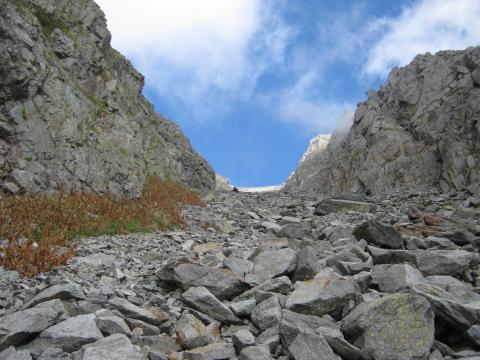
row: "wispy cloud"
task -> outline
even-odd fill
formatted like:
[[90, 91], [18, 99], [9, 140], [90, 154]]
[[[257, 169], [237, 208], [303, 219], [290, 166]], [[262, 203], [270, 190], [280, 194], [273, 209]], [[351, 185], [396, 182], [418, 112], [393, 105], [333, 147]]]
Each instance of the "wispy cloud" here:
[[[328, 77], [332, 69], [340, 64], [347, 65], [352, 73], [348, 77], [366, 89], [373, 81], [385, 78], [392, 67], [407, 64], [419, 53], [430, 52], [446, 49], [459, 49], [480, 43], [480, 0], [418, 0], [392, 17], [377, 18], [371, 15], [368, 1], [357, 1], [342, 13], [328, 14], [318, 21], [313, 40], [299, 41], [299, 29], [289, 23], [282, 12], [292, 4], [284, 0], [155, 0], [120, 1], [116, 0], [96, 0], [106, 13], [114, 47], [126, 54], [147, 77], [149, 84], [162, 101], [171, 103], [175, 109], [186, 109], [192, 121], [205, 122], [226, 118], [237, 104], [257, 102], [273, 114], [283, 123], [309, 134], [331, 131], [336, 127], [337, 120], [345, 110], [353, 110], [358, 99], [349, 98], [340, 91], [333, 91], [339, 81]], [[267, 90], [256, 87], [263, 74], [285, 73], [288, 80], [280, 81]]]
[[316, 88], [316, 84], [319, 80], [320, 76], [317, 72], [310, 72], [301, 75], [296, 81], [294, 85], [279, 91], [272, 92], [263, 98], [264, 104], [276, 110], [280, 120], [285, 123], [293, 126], [301, 131], [303, 135], [313, 136], [321, 132], [332, 132], [336, 127], [338, 120], [344, 112], [354, 108], [354, 104], [344, 101], [340, 101], [323, 96]]
[[378, 33], [382, 33], [379, 39], [375, 41], [369, 51], [367, 61], [364, 67], [364, 73], [371, 76], [386, 76], [392, 67], [409, 63], [415, 55], [422, 53], [450, 49], [463, 49], [480, 43], [480, 1], [476, 0], [422, 0], [410, 7], [405, 8], [398, 17], [378, 19], [373, 23]]
[[188, 108], [197, 121], [207, 120], [211, 115], [228, 110], [228, 104], [239, 98], [248, 98], [255, 87], [258, 78], [266, 68], [282, 63], [286, 45], [293, 32], [276, 14], [269, 2], [258, 0], [205, 0], [201, 1], [179, 0], [139, 0], [132, 2], [113, 0], [96, 0], [107, 15], [108, 25], [113, 35], [112, 44], [130, 58], [143, 73], [148, 74], [149, 84], [154, 86], [158, 96], [165, 100], [179, 103], [183, 107]]

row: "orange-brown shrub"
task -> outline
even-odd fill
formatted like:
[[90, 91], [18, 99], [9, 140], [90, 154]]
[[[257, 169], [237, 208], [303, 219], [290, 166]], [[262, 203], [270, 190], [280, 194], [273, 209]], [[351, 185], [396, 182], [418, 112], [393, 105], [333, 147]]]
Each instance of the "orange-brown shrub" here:
[[201, 199], [194, 192], [175, 182], [152, 177], [147, 181], [140, 197], [117, 200], [110, 196], [101, 194], [69, 191], [61, 191], [57, 194], [49, 197], [43, 195], [29, 196], [10, 196], [0, 200], [0, 238], [7, 239], [8, 244], [0, 249], [0, 264], [7, 269], [19, 271], [23, 276], [32, 276], [39, 272], [48, 271], [57, 266], [66, 264], [75, 254], [75, 246], [73, 240], [88, 236], [110, 235], [152, 231], [184, 225], [180, 212], [181, 204], [202, 205]]

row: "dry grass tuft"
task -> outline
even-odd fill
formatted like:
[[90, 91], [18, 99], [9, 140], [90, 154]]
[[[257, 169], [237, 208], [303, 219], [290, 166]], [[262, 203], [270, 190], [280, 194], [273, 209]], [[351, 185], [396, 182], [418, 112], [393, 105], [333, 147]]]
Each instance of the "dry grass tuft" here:
[[202, 205], [200, 198], [192, 191], [172, 181], [151, 178], [147, 181], [141, 197], [116, 200], [109, 196], [92, 193], [67, 192], [63, 191], [51, 197], [41, 195], [26, 197], [13, 196], [0, 200], [0, 238], [7, 239], [8, 244], [0, 249], [0, 264], [7, 269], [19, 271], [23, 276], [32, 276], [38, 273], [51, 270], [57, 266], [66, 264], [75, 254], [75, 246], [73, 240], [84, 237], [91, 236], [124, 234], [134, 232], [146, 232], [182, 226], [184, 222], [179, 211], [182, 204]]

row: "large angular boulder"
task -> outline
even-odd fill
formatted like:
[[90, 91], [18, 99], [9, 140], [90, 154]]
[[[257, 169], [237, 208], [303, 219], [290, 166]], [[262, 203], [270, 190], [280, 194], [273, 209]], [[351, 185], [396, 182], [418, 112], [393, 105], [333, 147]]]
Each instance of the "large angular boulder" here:
[[70, 318], [43, 331], [40, 335], [41, 338], [46, 340], [52, 347], [58, 347], [68, 352], [76, 351], [86, 344], [94, 342], [103, 338], [103, 335], [96, 324], [96, 316], [93, 314], [88, 314], [84, 315], [80, 315]]
[[189, 289], [182, 294], [182, 297], [186, 304], [199, 311], [210, 316], [215, 319], [223, 323], [232, 324], [237, 324], [242, 322], [226, 305], [221, 302], [206, 288], [201, 286], [199, 287], [193, 287]]
[[330, 316], [320, 317], [296, 313], [289, 310], [283, 310], [280, 328], [280, 334], [284, 345], [288, 347], [295, 339], [300, 334], [314, 334], [321, 335], [335, 352], [337, 354], [348, 360], [359, 360], [361, 351], [346, 341], [339, 327]]
[[427, 357], [433, 344], [434, 338], [434, 314], [432, 308], [426, 299], [418, 295], [398, 293], [366, 303], [362, 303], [344, 318], [341, 323], [341, 329], [345, 336], [350, 339], [361, 348], [362, 357], [366, 359], [385, 360], [416, 359], [423, 359]]
[[288, 297], [285, 304], [285, 308], [301, 313], [320, 316], [328, 314], [336, 318], [340, 318], [345, 307], [349, 306], [357, 301], [360, 293], [359, 289], [353, 279], [336, 277], [332, 275], [328, 276], [324, 276], [303, 282], [297, 282], [295, 289]]
[[125, 321], [118, 316], [103, 316], [97, 319], [97, 325], [101, 332], [106, 336], [117, 334], [123, 334], [128, 336], [132, 336], [132, 332]]
[[435, 313], [436, 318], [441, 319], [444, 324], [448, 324], [449, 329], [455, 329], [460, 332], [466, 331], [473, 325], [480, 322], [480, 295], [465, 286], [464, 288], [453, 286], [444, 280], [445, 284], [438, 284], [425, 282], [417, 283], [411, 286], [411, 291], [416, 294], [422, 296], [429, 301]]
[[381, 264], [388, 264], [411, 263], [415, 265], [421, 272], [424, 276], [441, 275], [448, 275], [453, 276], [462, 274], [466, 270], [470, 269], [471, 265], [475, 263], [479, 258], [478, 254], [473, 253], [463, 250], [455, 249], [457, 250], [391, 250], [368, 246], [368, 250], [372, 257], [376, 265]]
[[270, 353], [269, 347], [265, 345], [258, 345], [256, 346], [250, 346], [245, 348], [241, 351], [239, 356], [239, 360], [271, 360], [273, 359]]
[[185, 312], [175, 325], [175, 331], [177, 335], [177, 338], [181, 346], [186, 349], [191, 349], [203, 346], [209, 344], [208, 334], [206, 326], [198, 319], [192, 315]]
[[157, 272], [157, 276], [161, 281], [172, 282], [180, 286], [186, 290], [191, 287], [198, 287], [202, 286], [206, 288], [215, 296], [220, 300], [229, 299], [244, 292], [247, 288], [247, 285], [239, 274], [227, 269], [212, 268], [207, 266], [190, 263], [182, 263], [178, 264], [174, 262], [168, 264]]
[[64, 284], [54, 285], [45, 289], [35, 296], [25, 304], [24, 309], [32, 307], [42, 302], [48, 301], [54, 299], [64, 300], [75, 299], [85, 299], [85, 296], [81, 289], [76, 285], [68, 283]]
[[145, 309], [133, 304], [127, 300], [122, 298], [113, 298], [108, 302], [111, 307], [119, 311], [126, 316], [135, 319], [141, 320], [151, 324], [157, 325], [161, 322], [153, 313]]
[[252, 272], [255, 276], [258, 283], [261, 283], [267, 280], [285, 275], [291, 272], [295, 269], [297, 259], [296, 252], [288, 247], [284, 249], [264, 251], [257, 255], [254, 260]]
[[12, 345], [16, 346], [60, 321], [65, 319], [68, 313], [63, 304], [60, 300], [52, 300], [41, 303], [36, 306], [29, 309], [13, 313], [0, 318], [0, 351]]
[[20, 350], [18, 351], [12, 346], [2, 351], [0, 351], [0, 360], [32, 360], [32, 357], [29, 352], [25, 350]]
[[255, 338], [254, 336], [249, 330], [245, 329], [239, 329], [232, 337], [232, 341], [237, 352], [241, 352], [245, 347], [254, 346], [255, 346]]
[[364, 239], [370, 244], [384, 248], [391, 249], [402, 249], [403, 245], [402, 236], [393, 226], [382, 223], [376, 220], [369, 220], [356, 227], [353, 232], [353, 235], [359, 240]]
[[183, 352], [183, 360], [224, 360], [231, 359], [235, 357], [235, 352], [234, 348], [231, 344], [221, 343], [214, 343], [205, 346]]
[[139, 348], [139, 347], [132, 345], [131, 341], [123, 334], [114, 334], [90, 344], [86, 345], [80, 350], [79, 354], [81, 354], [83, 360], [101, 360], [105, 359], [128, 360], [143, 360], [144, 358]]
[[418, 268], [425, 276], [436, 275], [451, 275], [453, 276], [458, 275], [469, 269], [471, 265], [474, 261], [478, 261], [479, 255], [463, 250], [418, 250], [414, 252], [416, 260], [416, 264]]
[[296, 360], [342, 360], [339, 356], [335, 354], [325, 339], [320, 335], [308, 333], [306, 334], [299, 334], [295, 339], [290, 345], [288, 349], [292, 357]]
[[293, 285], [290, 279], [286, 276], [282, 276], [282, 277], [271, 279], [264, 282], [243, 293], [236, 298], [239, 300], [251, 298], [255, 298], [256, 294], [262, 294], [260, 293], [270, 292], [277, 293], [285, 295], [289, 293], [293, 289]]
[[262, 302], [255, 307], [252, 312], [251, 317], [254, 324], [262, 331], [274, 327], [278, 327], [280, 324], [282, 316], [282, 310], [278, 298], [275, 296], [273, 296], [268, 299]]
[[328, 200], [321, 201], [316, 207], [314, 211], [314, 215], [326, 215], [332, 213], [345, 213], [349, 211], [362, 212], [369, 212], [372, 207], [372, 204], [364, 202], [347, 200], [343, 199], [326, 199]]
[[317, 258], [316, 253], [313, 247], [309, 246], [306, 246], [299, 250], [297, 257], [297, 264], [294, 273], [293, 277], [294, 281], [302, 280], [307, 280], [311, 279], [321, 270], [322, 266]]
[[386, 264], [376, 265], [371, 273], [371, 284], [379, 286], [380, 291], [392, 293], [408, 288], [412, 285], [424, 280], [422, 274], [410, 264], [394, 264], [392, 265]]

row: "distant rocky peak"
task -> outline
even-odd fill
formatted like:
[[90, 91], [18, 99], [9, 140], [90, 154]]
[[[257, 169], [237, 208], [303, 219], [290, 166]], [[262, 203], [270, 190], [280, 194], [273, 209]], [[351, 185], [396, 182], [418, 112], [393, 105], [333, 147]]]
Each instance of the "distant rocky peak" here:
[[330, 140], [331, 136], [330, 134], [320, 134], [315, 137], [311, 139], [308, 147], [301, 159], [300, 162], [304, 162], [305, 161], [311, 156], [317, 155], [318, 154], [322, 152], [327, 146]]

